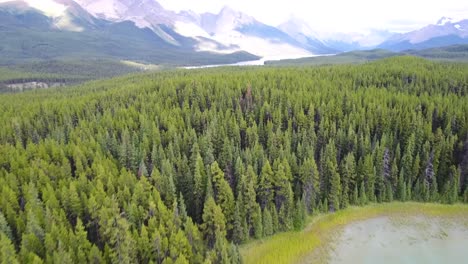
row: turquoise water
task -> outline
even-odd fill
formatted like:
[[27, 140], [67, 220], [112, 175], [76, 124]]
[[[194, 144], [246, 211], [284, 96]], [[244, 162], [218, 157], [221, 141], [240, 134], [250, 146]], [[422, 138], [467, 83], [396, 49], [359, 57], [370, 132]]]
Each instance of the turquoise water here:
[[443, 219], [433, 219], [422, 217], [415, 217], [396, 219], [381, 217], [351, 224], [344, 228], [330, 254], [330, 264], [393, 264], [397, 263], [408, 264], [433, 264], [468, 263], [468, 226], [465, 221], [458, 221]]

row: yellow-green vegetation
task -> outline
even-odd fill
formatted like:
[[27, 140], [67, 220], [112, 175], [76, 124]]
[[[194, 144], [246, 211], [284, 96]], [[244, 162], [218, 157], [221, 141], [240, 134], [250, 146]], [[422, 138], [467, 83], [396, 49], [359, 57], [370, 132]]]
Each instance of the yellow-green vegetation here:
[[373, 218], [380, 216], [389, 216], [422, 215], [433, 217], [442, 217], [462, 219], [468, 219], [468, 205], [459, 204], [453, 205], [432, 204], [428, 203], [405, 203], [395, 202], [384, 204], [375, 204], [365, 207], [352, 207], [335, 213], [315, 216], [311, 217], [309, 223], [305, 229], [299, 232], [288, 232], [275, 235], [265, 239], [253, 241], [241, 247], [241, 253], [243, 257], [244, 263], [299, 263], [306, 258], [312, 255], [317, 258], [317, 263], [323, 262], [326, 256], [319, 254], [313, 254], [314, 251], [326, 246], [328, 240], [339, 230], [344, 226], [353, 222]]

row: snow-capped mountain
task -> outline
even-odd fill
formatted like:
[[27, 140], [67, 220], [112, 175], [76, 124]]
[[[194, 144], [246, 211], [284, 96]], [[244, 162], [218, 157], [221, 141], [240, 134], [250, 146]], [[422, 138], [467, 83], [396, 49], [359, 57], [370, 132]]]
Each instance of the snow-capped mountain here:
[[131, 21], [137, 26], [141, 28], [149, 28], [166, 41], [174, 45], [180, 46], [181, 44], [167, 32], [167, 30], [160, 25], [172, 27], [177, 18], [176, 13], [165, 9], [156, 1], [152, 0], [73, 0], [80, 5], [90, 13], [98, 18], [116, 22]]
[[19, 10], [26, 11], [29, 9], [34, 9], [39, 11], [44, 15], [50, 18], [51, 25], [61, 30], [80, 32], [84, 30], [87, 27], [93, 26], [96, 22], [93, 16], [89, 14], [78, 4], [71, 0], [45, 0], [41, 1], [29, 0], [16, 1], [8, 0], [0, 0], [0, 4], [2, 4], [2, 9]]
[[[319, 32], [302, 20], [293, 17], [277, 27], [271, 26], [260, 22], [256, 18], [225, 6], [219, 13], [197, 13], [189, 10], [177, 12], [166, 9], [155, 0], [0, 0], [0, 11], [9, 8], [37, 11], [42, 17], [35, 17], [39, 25], [43, 22], [45, 28], [73, 32], [92, 33], [101, 32], [106, 42], [119, 42], [122, 38], [115, 40], [113, 34], [126, 34], [125, 37], [132, 36], [132, 41], [146, 43], [142, 46], [157, 49], [176, 50], [180, 53], [193, 52], [216, 54], [222, 56], [233, 53], [245, 52], [269, 59], [276, 59], [306, 57], [321, 54], [330, 54], [359, 49], [366, 49], [378, 47], [394, 50], [401, 50], [413, 48], [424, 48], [455, 44], [468, 43], [468, 19], [457, 22], [444, 16], [435, 24], [404, 34], [394, 34], [386, 30], [372, 30], [362, 33]], [[21, 18], [12, 19], [21, 24]], [[159, 47], [152, 47], [156, 42]]]
[[[149, 27], [138, 27], [134, 21], [125, 20], [119, 21], [115, 20], [111, 21], [96, 17], [88, 12], [73, 0], [43, 0], [48, 5], [38, 5], [36, 0], [22, 0], [10, 1], [0, 0], [0, 64], [11, 64], [33, 59], [45, 60], [87, 58], [99, 58], [117, 60], [132, 60], [160, 64], [183, 65], [217, 64], [236, 63], [242, 61], [255, 60], [260, 57], [244, 52], [237, 52], [222, 54], [202, 52], [196, 49], [197, 40], [179, 34], [167, 25], [161, 24]], [[163, 33], [157, 34], [158, 30]]]
[[306, 47], [275, 27], [269, 26], [259, 22], [255, 18], [227, 7], [223, 8], [218, 14], [205, 13], [197, 14], [191, 11], [184, 11], [177, 13], [166, 9], [154, 0], [74, 0], [90, 13], [97, 17], [117, 22], [128, 21], [134, 22], [138, 27], [151, 29], [158, 35], [170, 43], [176, 45], [180, 45], [176, 38], [171, 37], [170, 30], [183, 36], [192, 38], [196, 42], [195, 47], [200, 51], [206, 51], [222, 53], [229, 53], [239, 51], [244, 51], [264, 57], [274, 58], [283, 57], [295, 57], [310, 56], [316, 53], [324, 53], [320, 50]]
[[241, 12], [235, 10], [227, 6], [226, 6], [217, 14], [205, 13], [201, 15], [201, 26], [211, 35], [220, 34], [229, 31], [237, 30], [247, 25], [259, 23], [255, 18]]
[[316, 31], [315, 34], [316, 38], [320, 40], [324, 45], [332, 49], [337, 50], [342, 52], [345, 51], [359, 50], [372, 49], [389, 38], [395, 34], [391, 32], [386, 30], [370, 30], [367, 32], [338, 32], [320, 31]]
[[390, 38], [379, 46], [379, 47], [398, 51], [408, 49], [420, 49], [436, 47], [457, 44], [464, 44], [468, 43], [468, 19], [455, 22], [452, 19], [445, 17], [440, 18], [436, 24], [429, 25], [414, 31], [402, 34], [397, 34]]
[[[243, 50], [247, 52], [271, 59], [278, 59], [288, 57], [299, 57], [312, 56], [314, 53], [309, 50], [287, 34], [276, 28], [257, 21], [255, 18], [225, 6], [218, 14], [206, 13], [200, 15], [198, 19], [196, 17], [191, 21], [195, 22], [198, 21], [198, 26], [206, 32], [208, 37], [216, 42], [221, 43], [226, 47], [231, 48], [224, 51], [235, 50]], [[199, 47], [201, 50], [205, 50], [220, 51], [218, 50], [213, 50], [211, 45], [207, 45], [207, 41], [201, 41]]]
[[174, 12], [164, 9], [157, 1], [151, 0], [74, 0], [89, 12], [97, 17], [113, 21], [123, 21], [127, 20], [135, 22], [136, 25], [140, 27], [150, 27], [160, 24], [171, 25], [176, 18], [176, 14]]
[[445, 17], [445, 16], [441, 18], [437, 21], [436, 25], [441, 26], [445, 25], [445, 24], [453, 22], [453, 19], [448, 17]]
[[317, 37], [317, 33], [304, 21], [300, 19], [292, 16], [289, 20], [278, 26], [278, 28], [292, 37], [297, 41], [306, 47], [310, 50], [320, 54], [331, 54], [336, 53], [340, 51], [339, 49], [335, 49], [328, 46]]

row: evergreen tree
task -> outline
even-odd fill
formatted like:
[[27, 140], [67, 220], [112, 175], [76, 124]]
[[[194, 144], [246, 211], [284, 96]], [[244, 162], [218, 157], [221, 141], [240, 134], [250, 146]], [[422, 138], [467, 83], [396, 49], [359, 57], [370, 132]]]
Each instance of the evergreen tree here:
[[407, 197], [407, 190], [406, 183], [404, 179], [404, 169], [402, 169], [400, 173], [400, 176], [398, 180], [398, 187], [397, 185], [398, 196], [399, 200], [403, 202], [406, 201]]
[[259, 180], [257, 192], [258, 197], [261, 208], [265, 208], [270, 202], [272, 202], [274, 197], [273, 184], [274, 175], [269, 162], [270, 161], [266, 160], [262, 169]]
[[366, 205], [368, 202], [367, 194], [364, 182], [361, 182], [361, 184], [359, 192], [359, 195], [360, 199], [359, 197], [360, 202], [359, 202], [361, 206]]
[[194, 219], [198, 222], [200, 222], [203, 209], [203, 205], [204, 199], [206, 194], [205, 193], [207, 182], [203, 161], [199, 153], [195, 162], [193, 176], [194, 174], [194, 184], [193, 195], [194, 199], [193, 203], [195, 208], [193, 209], [194, 215]]
[[375, 174], [372, 156], [371, 155], [367, 155], [364, 159], [363, 168], [362, 167], [363, 178], [366, 184], [366, 188], [367, 192], [366, 196], [370, 201], [374, 201], [375, 193]]
[[294, 221], [293, 219], [294, 228], [296, 231], [300, 230], [304, 227], [305, 223], [306, 217], [305, 205], [304, 202], [298, 199], [296, 202], [294, 210]]
[[221, 208], [224, 215], [226, 219], [226, 228], [228, 232], [231, 232], [233, 227], [234, 215], [235, 205], [234, 196], [231, 188], [228, 183], [224, 178], [224, 174], [221, 170], [215, 161], [211, 166], [211, 172], [216, 202]]
[[0, 212], [0, 233], [1, 233], [7, 237], [10, 241], [13, 240], [13, 235], [10, 227], [6, 219], [1, 211]]
[[263, 237], [263, 222], [261, 208], [260, 206], [257, 206], [257, 209], [255, 215], [253, 216], [254, 224], [254, 235], [256, 239], [259, 239]]
[[210, 248], [213, 248], [217, 240], [226, 236], [226, 221], [223, 213], [220, 207], [217, 205], [212, 197], [209, 197], [205, 203], [203, 214], [203, 222], [202, 229], [204, 234], [204, 238]]
[[315, 207], [317, 201], [319, 189], [319, 175], [315, 161], [313, 157], [305, 160], [300, 170], [303, 189], [302, 191], [305, 198], [306, 207], [309, 213], [311, 213]]
[[349, 153], [341, 162], [340, 172], [342, 185], [342, 199], [340, 203], [343, 208], [345, 208], [351, 203], [355, 204], [357, 200], [349, 196], [354, 196], [350, 191], [357, 190], [356, 176], [355, 163], [355, 159], [353, 153]]
[[337, 171], [335, 163], [329, 162], [327, 164], [327, 169], [329, 172], [331, 177], [330, 182], [330, 189], [328, 197], [329, 203], [329, 210], [332, 211], [338, 210], [340, 207], [340, 198], [341, 188], [340, 177]]
[[265, 237], [270, 236], [273, 234], [273, 222], [271, 214], [268, 209], [268, 207], [266, 207], [263, 211], [263, 215], [262, 220], [263, 218], [263, 229], [264, 235]]
[[0, 233], [0, 263], [3, 264], [17, 264], [19, 263], [14, 246], [11, 241], [5, 233]]
[[246, 232], [244, 230], [245, 226], [243, 224], [243, 220], [241, 216], [240, 209], [240, 204], [236, 203], [234, 215], [233, 234], [232, 239], [235, 243], [239, 244], [243, 242], [246, 238], [245, 236]]

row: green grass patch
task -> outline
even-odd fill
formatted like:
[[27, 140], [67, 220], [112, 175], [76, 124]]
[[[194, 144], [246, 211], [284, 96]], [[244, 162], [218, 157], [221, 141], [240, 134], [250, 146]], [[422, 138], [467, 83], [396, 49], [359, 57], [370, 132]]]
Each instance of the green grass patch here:
[[344, 226], [353, 222], [383, 216], [404, 216], [423, 215], [431, 217], [438, 217], [462, 219], [468, 219], [468, 205], [457, 204], [453, 205], [410, 203], [402, 203], [397, 202], [386, 204], [375, 204], [364, 207], [352, 207], [335, 213], [313, 216], [305, 229], [299, 232], [288, 232], [275, 235], [271, 237], [260, 240], [256, 240], [246, 244], [241, 247], [241, 253], [245, 263], [299, 263], [310, 257], [318, 258], [313, 263], [321, 263], [326, 261], [326, 256], [323, 254], [313, 254], [315, 250], [321, 249], [330, 241], [334, 234]]

